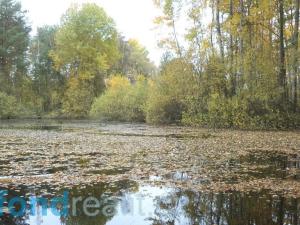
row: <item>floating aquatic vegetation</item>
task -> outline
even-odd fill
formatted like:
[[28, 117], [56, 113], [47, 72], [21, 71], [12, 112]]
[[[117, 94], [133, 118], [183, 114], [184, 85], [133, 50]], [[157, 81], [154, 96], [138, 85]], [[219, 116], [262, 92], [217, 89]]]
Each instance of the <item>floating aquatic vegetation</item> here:
[[[144, 183], [182, 187], [188, 189], [206, 191], [249, 190], [267, 189], [293, 195], [300, 195], [300, 132], [258, 132], [223, 130], [210, 131], [203, 129], [169, 126], [157, 127], [140, 124], [101, 124], [97, 122], [79, 121], [60, 122], [51, 122], [49, 126], [58, 126], [64, 129], [23, 129], [21, 122], [5, 125], [1, 124], [0, 135], [0, 151], [1, 155], [0, 166], [0, 182], [1, 186], [37, 185], [50, 184], [54, 186], [63, 186], [86, 185], [99, 182], [114, 181], [129, 179]], [[20, 127], [17, 129], [10, 129], [10, 126]], [[46, 122], [43, 126], [48, 126]], [[25, 124], [29, 127], [30, 123]]]

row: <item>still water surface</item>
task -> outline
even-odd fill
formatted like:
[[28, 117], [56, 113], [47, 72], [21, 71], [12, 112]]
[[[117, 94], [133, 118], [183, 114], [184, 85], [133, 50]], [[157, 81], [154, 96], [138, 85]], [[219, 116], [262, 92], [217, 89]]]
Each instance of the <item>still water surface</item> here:
[[[8, 213], [0, 217], [0, 224], [11, 225], [101, 225], [182, 225], [189, 224], [210, 225], [214, 224], [223, 225], [279, 225], [288, 224], [295, 225], [300, 224], [300, 199], [277, 194], [268, 190], [247, 192], [233, 191], [216, 192], [212, 191], [199, 192], [192, 189], [170, 187], [163, 184], [151, 185], [129, 179], [99, 183], [91, 185], [75, 185], [64, 188], [54, 185], [20, 186], [4, 187], [0, 189], [8, 192], [2, 205], [6, 208], [8, 202], [15, 197], [19, 196], [27, 201], [27, 207], [25, 216], [17, 218], [13, 217]], [[99, 127], [99, 123], [75, 122], [59, 122], [43, 123], [30, 121], [26, 122], [1, 122], [0, 126], [2, 130], [10, 129], [23, 130], [35, 130], [60, 134], [66, 132], [83, 130], [86, 132], [92, 130], [93, 134], [98, 130], [104, 138], [106, 135], [130, 138], [131, 136], [140, 137], [168, 139], [197, 138], [193, 132], [190, 136], [183, 136], [179, 128], [158, 128], [142, 125], [126, 124], [128, 125], [109, 124]], [[298, 156], [289, 156], [282, 154], [269, 154], [259, 152], [227, 161], [223, 166], [229, 169], [238, 169], [240, 176], [260, 178], [299, 180], [300, 161]], [[13, 176], [24, 176], [23, 171], [13, 174], [14, 168], [8, 163], [13, 159], [18, 165], [28, 158], [28, 153], [18, 156], [13, 156], [4, 160], [0, 159], [1, 179]], [[55, 197], [63, 197], [63, 192], [68, 192], [69, 213], [66, 217], [54, 215], [49, 201]], [[65, 166], [71, 162], [65, 161], [59, 166], [47, 168], [41, 164], [42, 169], [29, 171], [31, 175], [50, 176], [57, 173], [69, 171], [71, 165]], [[150, 179], [159, 181], [163, 179], [185, 182], [192, 178], [185, 172], [173, 172], [163, 176], [155, 176]], [[98, 169], [90, 169], [89, 174], [104, 174], [115, 175], [127, 173], [132, 168]], [[83, 201], [91, 197], [98, 199], [101, 204], [97, 208], [90, 210], [94, 215], [89, 217], [84, 210]], [[35, 215], [32, 215], [29, 200], [33, 197], [43, 197], [48, 200], [47, 209], [43, 211], [42, 205], [35, 205]], [[242, 165], [256, 165], [255, 169], [244, 171]], [[0, 148], [6, 148], [10, 143], [6, 141]], [[74, 208], [73, 200], [81, 198]], [[17, 143], [13, 142], [12, 147], [18, 149]], [[88, 153], [90, 157], [94, 158], [98, 156]], [[30, 159], [39, 156], [35, 153]], [[81, 164], [72, 166], [82, 168]], [[291, 175], [290, 171], [295, 171]]]
[[[171, 224], [235, 224], [239, 225], [246, 224], [262, 224], [266, 225], [275, 224], [299, 224], [299, 199], [285, 198], [265, 192], [255, 193], [242, 193], [238, 192], [222, 193], [205, 193], [189, 191], [173, 188], [149, 186], [140, 186], [136, 183], [128, 180], [109, 184], [100, 184], [83, 188], [75, 187], [69, 190], [70, 192], [69, 200], [79, 197], [85, 199], [92, 196], [98, 198], [103, 204], [99, 209], [98, 215], [92, 216], [86, 216], [83, 210], [83, 205], [79, 202], [76, 206], [76, 215], [71, 213], [75, 212], [70, 208], [70, 214], [67, 218], [56, 216], [49, 207], [47, 211], [47, 216], [42, 216], [42, 207], [37, 207], [37, 215], [31, 216], [28, 208], [26, 217], [16, 219], [6, 216], [2, 217], [2, 224], [59, 225], [59, 224], [78, 225], [115, 225], [128, 224], [132, 225]], [[39, 196], [47, 191], [45, 186], [43, 190], [31, 190], [24, 187], [23, 189], [9, 191], [9, 196]], [[44, 196], [49, 198], [62, 195], [62, 190], [56, 191], [49, 189]]]

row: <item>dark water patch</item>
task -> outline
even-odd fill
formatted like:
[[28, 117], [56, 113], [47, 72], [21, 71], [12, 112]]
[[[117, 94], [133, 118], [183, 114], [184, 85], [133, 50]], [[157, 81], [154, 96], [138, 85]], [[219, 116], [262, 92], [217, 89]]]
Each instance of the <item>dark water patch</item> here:
[[105, 169], [91, 169], [87, 171], [87, 174], [91, 174], [106, 175], [115, 175], [124, 174], [128, 172], [133, 168], [130, 167], [121, 167], [121, 168]]
[[30, 161], [32, 157], [30, 156], [26, 156], [28, 155], [24, 156], [26, 155], [22, 156], [19, 156], [13, 157], [11, 162], [14, 163], [25, 162], [29, 162]]
[[0, 165], [6, 165], [10, 163], [10, 161], [5, 159], [0, 159]]
[[5, 143], [5, 146], [20, 146], [26, 144], [24, 142], [10, 141], [9, 141]]
[[35, 130], [50, 131], [62, 131], [63, 129], [64, 128], [60, 125], [31, 125], [31, 126], [20, 128], [15, 128], [18, 129], [24, 129]]
[[237, 160], [233, 160], [228, 162], [228, 168], [237, 169], [237, 173], [246, 174], [252, 177], [259, 178], [273, 178], [288, 179], [292, 179], [296, 180], [300, 179], [300, 158], [297, 154], [292, 155], [280, 153], [268, 152], [252, 152], [247, 155], [241, 157]]
[[23, 130], [33, 130], [50, 131], [61, 131], [63, 130], [63, 126], [61, 125], [57, 125], [39, 124], [3, 124], [5, 125], [0, 125], [0, 129], [6, 129]]
[[68, 166], [54, 166], [54, 167], [47, 169], [44, 174], [53, 174], [59, 172], [67, 171], [68, 170]]
[[133, 137], [144, 137], [161, 138], [165, 138], [184, 139], [206, 139], [216, 137], [215, 135], [209, 134], [178, 134], [174, 133], [166, 134], [161, 134], [141, 133], [129, 133], [123, 132], [125, 133], [109, 132], [100, 132], [102, 131], [95, 133], [93, 131], [93, 134], [96, 134], [104, 136], [114, 136]]
[[177, 171], [176, 172], [172, 172], [167, 174], [163, 176], [163, 179], [171, 180], [176, 181], [187, 181], [191, 179], [191, 175], [190, 177], [187, 172], [183, 172]]
[[29, 126], [28, 129], [37, 130], [53, 131], [62, 131], [63, 129], [64, 128], [60, 125], [61, 126], [53, 125], [36, 125], [34, 126]]
[[85, 154], [86, 155], [88, 155], [92, 157], [101, 156], [103, 156], [103, 153], [99, 152], [90, 152]]

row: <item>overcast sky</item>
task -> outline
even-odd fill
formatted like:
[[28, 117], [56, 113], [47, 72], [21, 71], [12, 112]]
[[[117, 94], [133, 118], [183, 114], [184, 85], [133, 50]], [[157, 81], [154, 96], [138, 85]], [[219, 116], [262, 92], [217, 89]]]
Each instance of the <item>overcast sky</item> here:
[[154, 30], [155, 27], [153, 23], [154, 18], [159, 15], [159, 11], [153, 4], [152, 0], [79, 0], [20, 0], [24, 9], [28, 10], [28, 18], [34, 30], [38, 27], [46, 24], [51, 25], [59, 23], [61, 17], [72, 3], [79, 3], [94, 2], [104, 8], [108, 15], [112, 17], [115, 21], [118, 29], [127, 39], [132, 38], [139, 40], [139, 42], [147, 48], [149, 52], [149, 57], [157, 64], [159, 63], [162, 51], [157, 47], [157, 42], [158, 38], [157, 34], [158, 32]]

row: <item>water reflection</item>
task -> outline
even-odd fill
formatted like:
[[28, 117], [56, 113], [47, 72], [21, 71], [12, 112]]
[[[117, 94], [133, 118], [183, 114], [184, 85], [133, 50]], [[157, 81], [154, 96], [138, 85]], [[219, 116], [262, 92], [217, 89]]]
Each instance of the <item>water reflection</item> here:
[[62, 123], [61, 121], [51, 120], [4, 120], [6, 121], [1, 121], [0, 128], [1, 129], [22, 129], [48, 131], [61, 131], [63, 128]]
[[[144, 225], [148, 224], [159, 225], [201, 224], [206, 225], [216, 224], [221, 225], [242, 225], [246, 224], [253, 225], [275, 225], [288, 224], [295, 225], [300, 224], [299, 211], [299, 199], [287, 198], [271, 194], [266, 191], [262, 192], [242, 193], [238, 192], [224, 193], [203, 193], [171, 188], [147, 186], [140, 186], [136, 183], [131, 181], [125, 180], [125, 181], [106, 184], [102, 184], [92, 185], [88, 187], [76, 187], [69, 189], [70, 192], [69, 199], [81, 197], [85, 199], [92, 196], [97, 198], [106, 203], [99, 208], [101, 213], [94, 216], [87, 216], [83, 210], [83, 203], [79, 202], [76, 206], [76, 215], [73, 214], [73, 207], [70, 207], [70, 215], [66, 218], [54, 216], [48, 206], [47, 216], [42, 216], [42, 207], [37, 208], [38, 215], [31, 216], [28, 209], [25, 217], [17, 219], [13, 218], [8, 215], [2, 216], [0, 220], [0, 224], [15, 225], [57, 225], [61, 224], [70, 225], [113, 225], [126, 224], [131, 225], [135, 224], [140, 225]], [[53, 187], [41, 187], [35, 190], [23, 187], [17, 190], [10, 189], [7, 198], [8, 200], [14, 196], [45, 196], [49, 197], [62, 195], [63, 190], [57, 190]]]
[[264, 152], [260, 151], [261, 152], [253, 152], [250, 154], [242, 157], [235, 163], [233, 163], [233, 167], [237, 167], [237, 162], [241, 168], [242, 167], [247, 168], [245, 167], [251, 168], [246, 170], [239, 170], [240, 174], [245, 173], [253, 177], [260, 178], [269, 178], [271, 177], [285, 179], [292, 179], [296, 180], [300, 179], [300, 159], [298, 155], [277, 154], [273, 153]]
[[249, 194], [235, 192], [235, 193], [202, 194], [189, 191], [182, 192], [178, 190], [167, 195], [156, 198], [156, 209], [155, 211], [156, 217], [153, 218], [153, 224], [209, 224], [228, 225], [226, 224], [237, 225], [247, 224], [255, 225], [253, 224], [268, 225], [272, 224], [276, 225], [287, 224], [299, 224], [299, 215], [297, 210], [299, 206], [299, 199], [289, 199], [264, 193], [247, 193]]

